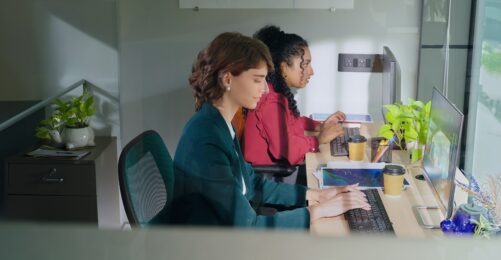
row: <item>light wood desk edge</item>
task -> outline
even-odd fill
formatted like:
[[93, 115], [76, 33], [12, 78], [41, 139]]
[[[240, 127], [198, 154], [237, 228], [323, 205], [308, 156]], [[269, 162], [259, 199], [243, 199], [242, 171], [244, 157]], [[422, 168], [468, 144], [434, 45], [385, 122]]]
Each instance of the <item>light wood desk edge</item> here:
[[[379, 192], [391, 221], [397, 237], [418, 237], [443, 236], [439, 229], [427, 229], [420, 227], [411, 207], [416, 205], [437, 206], [437, 202], [431, 190], [426, 181], [421, 181], [414, 178], [416, 175], [421, 174], [420, 165], [406, 165], [407, 171], [405, 175], [406, 180], [410, 183], [410, 187], [403, 191], [401, 195], [395, 196], [385, 195], [381, 190]], [[320, 152], [316, 153], [307, 153], [305, 158], [307, 175], [307, 183], [309, 188], [318, 188], [318, 181], [313, 174], [321, 164], [325, 164], [329, 161], [348, 161], [348, 157], [332, 157], [330, 154], [330, 148], [329, 144], [320, 145]], [[342, 236], [351, 234], [343, 215], [340, 216], [318, 220], [310, 226], [310, 232], [317, 235], [323, 235]], [[376, 133], [380, 124], [375, 123], [373, 124], [363, 124], [361, 128], [361, 134], [368, 137], [368, 144], [366, 150], [366, 161], [370, 154], [370, 142], [371, 133]], [[437, 211], [430, 214], [424, 213], [426, 223], [438, 223], [444, 217]], [[406, 162], [405, 158], [406, 152], [394, 150], [392, 156], [395, 163]], [[456, 189], [456, 205], [466, 202], [466, 193]], [[456, 177], [464, 181], [462, 174], [457, 172]]]

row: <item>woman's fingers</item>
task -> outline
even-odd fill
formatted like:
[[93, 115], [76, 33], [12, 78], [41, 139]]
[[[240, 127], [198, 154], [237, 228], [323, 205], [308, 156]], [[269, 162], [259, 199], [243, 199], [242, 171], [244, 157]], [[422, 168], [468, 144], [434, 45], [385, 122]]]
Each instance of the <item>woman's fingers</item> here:
[[325, 124], [320, 133], [318, 137], [319, 143], [327, 143], [331, 141], [338, 136], [344, 134], [344, 131], [341, 125], [337, 124]]
[[322, 208], [323, 213], [323, 217], [328, 217], [337, 216], [344, 213], [349, 210], [357, 208], [361, 208], [369, 211], [370, 206], [362, 192], [358, 192], [349, 192], [338, 194], [337, 196], [330, 200], [320, 204]]
[[366, 208], [370, 209], [370, 205], [368, 203], [367, 199], [362, 192], [358, 191], [356, 191], [354, 192], [342, 193], [341, 195], [343, 196], [342, 200], [346, 203], [346, 202], [351, 203], [350, 205], [356, 208], [363, 207], [361, 208]]
[[343, 112], [339, 111], [338, 110], [335, 114], [334, 112], [334, 116], [340, 121], [345, 121], [346, 117], [346, 116]]
[[320, 191], [320, 195], [318, 198], [318, 202], [322, 203], [323, 202], [327, 201], [333, 198], [339, 194], [349, 192], [356, 192], [362, 196], [362, 197], [366, 197], [364, 193], [360, 192], [360, 190], [358, 186], [358, 183], [354, 184], [340, 187], [336, 187], [332, 188], [324, 189]]
[[340, 111], [337, 111], [329, 116], [324, 122], [325, 124], [330, 123], [338, 123], [344, 121], [346, 117], [344, 113]]
[[345, 208], [346, 210], [342, 213], [344, 213], [349, 210], [360, 208], [366, 210], [370, 210], [371, 208], [369, 204], [367, 203], [363, 203], [352, 201], [347, 203]]
[[331, 137], [331, 140], [339, 136], [344, 134], [344, 130], [342, 126], [339, 124], [330, 124], [323, 128], [328, 132], [330, 137]]
[[[356, 184], [350, 185], [342, 187], [336, 188], [338, 192], [339, 193], [343, 192], [360, 191], [359, 186], [358, 188], [358, 183]], [[362, 193], [364, 196], [366, 195]]]

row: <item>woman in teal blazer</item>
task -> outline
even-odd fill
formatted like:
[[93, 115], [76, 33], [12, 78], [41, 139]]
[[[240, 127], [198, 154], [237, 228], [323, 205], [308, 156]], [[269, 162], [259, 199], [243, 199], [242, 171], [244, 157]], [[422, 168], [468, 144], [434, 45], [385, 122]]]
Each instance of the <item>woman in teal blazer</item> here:
[[[223, 33], [216, 37], [207, 48], [201, 51], [195, 63], [189, 80], [194, 92], [196, 112], [186, 125], [178, 145], [174, 160], [176, 216], [188, 224], [223, 225], [230, 226], [251, 227], [307, 228], [310, 222], [318, 218], [339, 215], [352, 208], [369, 208], [364, 196], [355, 186], [324, 190], [308, 190], [305, 186], [279, 183], [255, 175], [250, 165], [244, 161], [240, 146], [230, 122], [239, 108], [253, 109], [262, 95], [268, 91], [265, 77], [273, 65], [270, 54], [266, 46], [258, 40], [236, 33]], [[258, 215], [251, 204], [260, 205], [266, 203], [300, 207], [293, 210], [279, 212], [271, 216]], [[316, 206], [306, 206], [306, 200], [316, 201]]]

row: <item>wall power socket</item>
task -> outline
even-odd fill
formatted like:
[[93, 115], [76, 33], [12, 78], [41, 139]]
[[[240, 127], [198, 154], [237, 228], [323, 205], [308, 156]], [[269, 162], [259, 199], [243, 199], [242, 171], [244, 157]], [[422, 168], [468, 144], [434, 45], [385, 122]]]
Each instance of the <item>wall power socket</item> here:
[[383, 68], [382, 63], [382, 55], [378, 54], [354, 54], [340, 53], [338, 57], [338, 71], [343, 72], [382, 72]]

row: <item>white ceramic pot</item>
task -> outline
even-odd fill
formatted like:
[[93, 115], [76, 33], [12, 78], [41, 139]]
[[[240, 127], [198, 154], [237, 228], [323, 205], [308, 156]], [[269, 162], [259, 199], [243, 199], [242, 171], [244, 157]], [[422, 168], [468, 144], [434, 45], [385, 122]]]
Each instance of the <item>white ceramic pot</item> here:
[[82, 128], [65, 128], [62, 132], [62, 139], [68, 149], [72, 149], [77, 148], [84, 147], [89, 145], [89, 140], [93, 144], [94, 140], [93, 139], [93, 132], [89, 132], [92, 131], [89, 127], [84, 127]]

